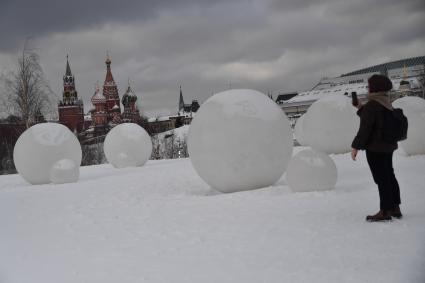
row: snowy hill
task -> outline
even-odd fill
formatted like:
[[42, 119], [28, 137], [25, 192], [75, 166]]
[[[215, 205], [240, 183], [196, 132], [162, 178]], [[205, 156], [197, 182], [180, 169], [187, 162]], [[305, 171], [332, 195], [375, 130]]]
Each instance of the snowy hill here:
[[310, 193], [291, 193], [283, 177], [275, 186], [254, 191], [229, 194], [220, 194], [212, 190], [197, 176], [188, 159], [151, 161], [141, 168], [114, 169], [109, 165], [82, 167], [80, 181], [72, 184], [30, 186], [18, 175], [0, 176], [0, 283], [97, 282], [354, 282], [425, 282], [425, 186], [424, 181], [425, 156], [406, 157], [400, 154], [395, 155], [396, 174], [401, 186], [403, 219], [385, 223], [369, 223], [364, 220], [365, 214], [377, 212], [378, 196], [362, 152], [357, 162], [352, 162], [348, 154], [332, 156], [338, 168], [339, 178], [335, 191]]

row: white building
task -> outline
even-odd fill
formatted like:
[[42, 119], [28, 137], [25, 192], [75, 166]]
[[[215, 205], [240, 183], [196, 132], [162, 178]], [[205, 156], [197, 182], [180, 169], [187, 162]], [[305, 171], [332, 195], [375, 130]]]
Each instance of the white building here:
[[311, 90], [298, 93], [297, 95], [286, 101], [279, 103], [282, 108], [289, 117], [297, 117], [303, 114], [313, 102], [322, 97], [331, 94], [339, 94], [351, 97], [351, 92], [356, 92], [360, 100], [365, 100], [368, 92], [368, 86], [367, 82], [368, 78], [374, 74], [383, 74], [388, 76], [391, 80], [393, 84], [393, 89], [391, 94], [395, 98], [404, 95], [414, 95], [424, 97], [425, 56], [420, 56], [386, 63], [362, 69], [332, 78], [324, 78], [315, 86]]

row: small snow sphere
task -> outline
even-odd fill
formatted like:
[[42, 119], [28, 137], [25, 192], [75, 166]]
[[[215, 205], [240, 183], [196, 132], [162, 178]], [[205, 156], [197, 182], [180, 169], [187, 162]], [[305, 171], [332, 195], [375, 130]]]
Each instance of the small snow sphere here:
[[303, 146], [308, 146], [307, 139], [305, 136], [306, 132], [303, 131], [303, 122], [305, 115], [304, 115], [299, 118], [298, 119], [295, 125], [294, 132], [295, 137], [298, 143]]
[[399, 143], [407, 155], [414, 155], [425, 154], [425, 112], [419, 113], [415, 113], [413, 112], [407, 115], [408, 121], [408, 126], [407, 139]]
[[198, 111], [189, 128], [188, 143], [189, 156], [194, 168], [204, 181], [217, 190], [225, 193], [256, 189], [272, 185], [282, 176], [292, 155], [293, 141], [289, 122], [284, 113], [272, 100], [262, 93], [247, 89], [235, 89], [216, 94], [207, 100]]
[[[53, 182], [57, 183], [74, 182], [78, 180], [79, 172], [79, 167], [81, 162], [82, 154], [80, 143], [72, 132], [67, 127], [60, 124], [52, 123], [43, 123], [35, 125], [28, 129], [21, 135], [16, 143], [14, 150], [14, 160], [17, 171], [26, 181], [32, 184], [43, 184]], [[63, 163], [68, 163], [73, 162], [72, 169], [71, 169]], [[63, 162], [60, 160], [69, 160]]]
[[404, 111], [403, 112], [407, 117], [414, 113], [425, 113], [425, 99], [419, 97], [411, 96], [407, 96], [398, 99], [393, 102], [392, 105], [395, 108], [400, 108]]
[[333, 160], [327, 154], [311, 149], [305, 149], [293, 156], [288, 166], [286, 177], [287, 182], [292, 191], [297, 192], [306, 192], [330, 190], [334, 188], [337, 180], [337, 169]]
[[73, 182], [77, 182], [79, 178], [79, 165], [75, 164], [74, 160], [68, 159], [62, 159], [60, 160], [54, 164], [50, 171], [50, 181], [56, 184], [69, 183]]
[[119, 168], [141, 166], [145, 164], [151, 155], [152, 151], [152, 142], [150, 136], [143, 128], [136, 124], [132, 123], [124, 123], [114, 127], [106, 136], [104, 144], [104, 149], [105, 155], [109, 163], [113, 165], [115, 168]]
[[329, 154], [333, 153], [336, 154], [349, 152], [351, 149], [351, 144], [359, 127], [359, 118], [356, 114], [356, 108], [352, 106], [350, 99], [342, 95], [334, 94], [323, 97], [312, 104], [309, 108], [302, 123], [302, 135], [308, 145], [315, 149]]

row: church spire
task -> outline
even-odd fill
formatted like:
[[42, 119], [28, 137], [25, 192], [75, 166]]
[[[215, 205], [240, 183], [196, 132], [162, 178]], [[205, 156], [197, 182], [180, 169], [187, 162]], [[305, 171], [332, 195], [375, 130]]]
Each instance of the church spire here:
[[184, 110], [184, 100], [183, 98], [181, 84], [180, 87], [180, 92], [179, 103], [179, 107], [178, 111], [180, 112], [180, 111]]
[[69, 57], [67, 53], [66, 60], [67, 58], [66, 69], [65, 76], [72, 76], [72, 74], [69, 63]]
[[75, 102], [77, 99], [77, 93], [75, 89], [75, 82], [74, 77], [72, 74], [71, 69], [69, 63], [69, 58], [67, 54], [66, 59], [66, 69], [65, 73], [63, 77], [63, 85], [64, 89], [63, 96], [63, 103], [67, 104]]
[[107, 56], [106, 60], [106, 64], [110, 63], [108, 64], [112, 63], [111, 62], [109, 54], [109, 52], [107, 49], [106, 54], [106, 58]]
[[107, 67], [107, 71], [105, 79], [105, 83], [108, 82], [113, 82], [115, 85], [111, 70], [111, 60], [109, 54], [109, 53], [107, 50], [106, 57], [107, 57], [105, 62]]
[[69, 57], [67, 54], [66, 59], [66, 68], [65, 73], [63, 77], [63, 95], [62, 99], [60, 103], [63, 105], [68, 105], [66, 106], [75, 105], [80, 105], [80, 103], [82, 107], [82, 102], [78, 98], [78, 94], [75, 88], [75, 80], [74, 76], [71, 71], [71, 69], [69, 63]]

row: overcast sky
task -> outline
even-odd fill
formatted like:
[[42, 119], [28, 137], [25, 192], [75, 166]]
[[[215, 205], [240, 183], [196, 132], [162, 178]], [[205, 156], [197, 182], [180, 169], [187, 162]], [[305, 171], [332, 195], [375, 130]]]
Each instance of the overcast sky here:
[[91, 107], [90, 98], [97, 80], [102, 84], [105, 78], [105, 57], [108, 49], [112, 60], [112, 71], [121, 96], [125, 90], [129, 78], [139, 99], [141, 109], [149, 116], [177, 112], [180, 84], [186, 103], [197, 98], [201, 103], [212, 94], [230, 88], [252, 88], [267, 93], [307, 90], [325, 76], [336, 76], [356, 69], [403, 58], [425, 55], [425, 0], [317, 0], [313, 1], [297, 0], [199, 0], [169, 1], [165, 0], [139, 1], [78, 0], [66, 1], [50, 0], [42, 1], [0, 0], [0, 72], [6, 72], [14, 67], [26, 37], [32, 37], [31, 46], [37, 48], [47, 78], [58, 97], [62, 96], [62, 77], [65, 71], [66, 54], [69, 54], [71, 68], [76, 78], [76, 86], [79, 96], [83, 98], [86, 112]]

